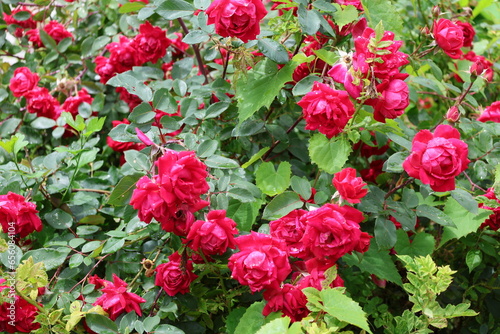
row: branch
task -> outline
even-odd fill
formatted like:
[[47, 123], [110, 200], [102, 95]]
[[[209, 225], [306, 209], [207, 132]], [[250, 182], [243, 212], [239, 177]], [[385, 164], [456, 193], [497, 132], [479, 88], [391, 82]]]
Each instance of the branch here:
[[[209, 80], [208, 81], [208, 76], [206, 72], [200, 52], [199, 48], [197, 44], [193, 44], [192, 46], [198, 63], [199, 69], [203, 76], [204, 76], [205, 80], [204, 84], [207, 84]], [[189, 32], [189, 31], [181, 17], [177, 19], [182, 29], [186, 36]]]

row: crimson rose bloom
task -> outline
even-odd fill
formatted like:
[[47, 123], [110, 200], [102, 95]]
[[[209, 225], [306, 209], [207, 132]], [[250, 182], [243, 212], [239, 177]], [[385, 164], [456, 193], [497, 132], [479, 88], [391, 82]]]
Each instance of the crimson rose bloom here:
[[16, 68], [10, 80], [9, 88], [12, 92], [15, 97], [19, 97], [27, 95], [30, 92], [37, 86], [40, 79], [38, 74], [31, 72], [30, 68], [24, 67]]
[[206, 11], [208, 18], [207, 24], [215, 24], [215, 29], [216, 33], [223, 37], [237, 37], [246, 43], [250, 40], [254, 40], [260, 32], [260, 21], [266, 16], [267, 12], [261, 0], [214, 0]]
[[306, 306], [307, 302], [307, 298], [300, 288], [291, 284], [286, 284], [282, 287], [277, 289], [269, 289], [264, 292], [263, 296], [267, 303], [262, 312], [263, 316], [266, 316], [273, 312], [283, 311], [283, 316], [289, 316], [293, 322], [302, 320], [302, 318], [306, 317], [310, 312]]
[[44, 117], [49, 118], [56, 120], [58, 119], [61, 113], [60, 105], [57, 99], [54, 98], [50, 93], [47, 88], [43, 87], [37, 87], [34, 89], [25, 96], [27, 99], [27, 110], [29, 113], [33, 113], [40, 117]]
[[316, 258], [327, 259], [333, 262], [337, 260], [346, 254], [350, 253], [358, 247], [362, 234], [360, 230], [359, 224], [364, 218], [362, 213], [353, 207], [347, 206], [340, 206], [328, 203], [317, 209], [309, 212], [303, 217], [306, 224], [306, 229], [301, 241], [305, 246], [309, 248]]
[[[40, 324], [34, 322], [35, 318], [38, 314], [38, 310], [36, 306], [29, 303], [19, 296], [15, 295], [15, 300], [13, 304], [8, 301], [3, 302], [0, 306], [0, 332], [5, 333], [18, 333], [16, 332], [31, 333], [41, 327]], [[9, 286], [4, 285], [7, 281], [4, 279], [0, 279], [0, 292], [5, 289], [9, 289]], [[15, 308], [11, 310], [11, 304]], [[10, 317], [11, 314], [13, 318]]]
[[113, 273], [113, 282], [108, 282], [100, 291], [104, 293], [92, 304], [95, 306], [100, 305], [109, 315], [110, 319], [114, 321], [121, 314], [125, 312], [128, 313], [134, 310], [139, 316], [143, 315], [139, 304], [147, 301], [135, 293], [127, 292], [127, 287], [129, 285]]
[[156, 273], [155, 281], [155, 285], [162, 287], [169, 296], [173, 296], [179, 293], [184, 294], [190, 292], [190, 284], [198, 277], [193, 272], [193, 266], [192, 261], [188, 260], [182, 264], [181, 257], [178, 252], [176, 252], [169, 256], [169, 262], [161, 264], [155, 269]]
[[67, 98], [64, 102], [61, 107], [62, 110], [69, 112], [75, 117], [78, 113], [78, 109], [81, 104], [84, 103], [92, 104], [93, 100], [92, 96], [88, 94], [88, 91], [84, 88], [81, 89], [81, 90], [77, 92], [77, 96], [71, 96]]
[[332, 183], [339, 193], [341, 198], [352, 204], [360, 203], [362, 198], [367, 194], [368, 190], [364, 188], [368, 184], [360, 177], [356, 177], [356, 170], [353, 168], [345, 168], [333, 176]]
[[454, 59], [459, 59], [462, 55], [462, 51], [460, 50], [464, 45], [464, 34], [462, 28], [455, 23], [447, 19], [441, 19], [434, 23], [433, 30], [433, 34], [436, 42], [438, 46], [442, 48], [445, 53], [449, 56]]
[[500, 101], [496, 101], [489, 106], [485, 108], [481, 114], [477, 119], [478, 121], [483, 122], [491, 121], [493, 122], [500, 123]]
[[312, 91], [306, 94], [297, 104], [303, 108], [303, 114], [307, 124], [305, 129], [312, 130], [317, 130], [330, 138], [342, 132], [345, 126], [354, 114], [355, 108], [349, 97], [348, 93], [344, 91], [334, 90], [327, 85], [319, 82], [315, 82]]
[[[309, 287], [312, 287], [318, 290], [322, 290], [324, 285], [326, 285], [324, 282], [326, 278], [325, 272], [334, 266], [336, 271], [338, 269], [335, 264], [331, 261], [326, 261], [323, 259], [313, 258], [301, 263], [296, 262], [293, 264], [302, 267], [300, 271], [302, 278], [298, 276], [299, 280], [297, 284], [301, 289]], [[344, 280], [337, 274], [336, 278], [327, 286], [332, 287], [344, 287]]]
[[107, 45], [106, 49], [110, 51], [109, 63], [116, 69], [116, 72], [121, 73], [132, 69], [132, 67], [141, 65], [145, 62], [140, 57], [140, 55], [132, 44], [132, 40], [124, 36], [120, 36], [119, 42], [114, 42]]
[[287, 248], [285, 242], [272, 236], [252, 231], [250, 235], [244, 235], [234, 238], [239, 251], [229, 258], [228, 266], [232, 273], [232, 277], [237, 280], [240, 284], [249, 286], [252, 292], [260, 291], [265, 288], [278, 289], [280, 285], [291, 272], [291, 268], [288, 258]]
[[284, 240], [287, 246], [290, 255], [298, 258], [307, 259], [311, 257], [312, 255], [309, 250], [305, 247], [301, 241], [300, 241], [305, 231], [305, 222], [300, 218], [309, 212], [305, 210], [294, 210], [285, 216], [275, 221], [271, 221], [269, 225], [270, 229], [270, 233], [273, 237]]
[[455, 24], [462, 29], [464, 40], [463, 46], [466, 47], [472, 47], [472, 43], [475, 35], [475, 31], [472, 25], [468, 22], [457, 21]]
[[419, 179], [425, 184], [429, 184], [432, 189], [439, 192], [449, 191], [455, 189], [455, 177], [465, 170], [470, 162], [467, 157], [468, 153], [468, 145], [460, 139], [460, 134], [458, 130], [448, 125], [440, 124], [432, 134], [429, 130], [421, 130], [414, 138], [412, 142], [412, 154], [403, 161], [403, 167], [410, 176]]
[[380, 122], [386, 123], [386, 119], [394, 119], [404, 113], [404, 111], [409, 104], [409, 92], [408, 85], [403, 81], [399, 79], [395, 79], [390, 81], [384, 80], [381, 84], [377, 85], [377, 91], [383, 95], [375, 99], [367, 101], [366, 104], [373, 106], [374, 110], [374, 119]]
[[96, 64], [95, 71], [100, 77], [100, 81], [102, 84], [106, 84], [106, 82], [110, 79], [118, 72], [115, 66], [110, 62], [109, 58], [102, 56], [97, 56], [94, 60]]
[[205, 255], [224, 254], [228, 248], [235, 249], [234, 235], [238, 234], [235, 221], [226, 217], [226, 210], [215, 210], [209, 212], [207, 216], [207, 221], [203, 221], [199, 220], [193, 223], [190, 229], [186, 240], [190, 248], [196, 251], [201, 250]]
[[151, 61], [149, 62], [155, 63], [166, 54], [166, 50], [171, 43], [171, 42], [166, 36], [166, 31], [158, 27], [153, 26], [149, 21], [147, 21], [139, 26], [139, 33], [133, 40], [131, 45], [139, 52], [141, 59], [145, 62]]
[[[500, 229], [500, 207], [493, 208], [487, 206], [480, 202], [479, 206], [480, 208], [485, 209], [491, 210], [493, 211], [488, 218], [484, 221], [480, 227], [480, 228], [484, 228], [489, 227], [491, 229], [496, 231]], [[493, 188], [489, 188], [484, 196], [489, 199], [495, 200], [500, 203], [500, 201], [496, 196]]]
[[31, 202], [26, 202], [26, 199], [22, 196], [15, 193], [9, 192], [5, 195], [0, 195], [0, 224], [2, 227], [4, 233], [8, 233], [10, 227], [15, 229], [15, 234], [19, 234], [20, 238], [23, 238], [35, 231], [41, 231], [43, 226], [41, 221], [37, 214], [36, 204]]
[[50, 36], [58, 43], [62, 40], [66, 38], [73, 38], [73, 36], [69, 31], [68, 32], [64, 26], [56, 21], [51, 21], [43, 28], [46, 33]]

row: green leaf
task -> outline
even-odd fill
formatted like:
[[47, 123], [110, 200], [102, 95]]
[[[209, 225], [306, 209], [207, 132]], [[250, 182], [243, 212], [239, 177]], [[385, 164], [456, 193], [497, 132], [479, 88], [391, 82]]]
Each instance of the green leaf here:
[[46, 214], [45, 213], [44, 218], [47, 222], [51, 226], [56, 229], [65, 229], [70, 228], [73, 224], [73, 218], [70, 214], [58, 208]]
[[259, 49], [265, 56], [269, 58], [273, 61], [279, 64], [286, 64], [289, 60], [289, 56], [287, 51], [284, 46], [276, 41], [271, 39], [263, 38], [264, 39], [259, 39], [257, 45]]
[[312, 191], [311, 186], [308, 180], [294, 175], [291, 179], [291, 184], [292, 190], [299, 194], [302, 198], [306, 200], [310, 198], [312, 194]]
[[474, 214], [478, 214], [478, 204], [471, 194], [468, 192], [462, 189], [456, 189], [452, 191], [451, 192], [451, 196], [461, 205], [468, 211]]
[[455, 226], [453, 219], [444, 212], [438, 209], [428, 205], [424, 204], [420, 205], [416, 208], [416, 212], [417, 216], [421, 217], [425, 217], [443, 226]]
[[399, 255], [407, 255], [412, 257], [419, 256], [426, 256], [431, 254], [434, 250], [435, 245], [435, 241], [434, 237], [430, 234], [423, 232], [415, 234], [413, 238], [412, 242], [410, 242], [407, 232], [401, 229], [396, 231], [397, 237], [397, 241], [394, 248]]
[[342, 7], [339, 5], [334, 3], [333, 5], [337, 10], [333, 15], [333, 20], [338, 27], [339, 30], [343, 28], [344, 26], [357, 20], [358, 18], [358, 11], [356, 7], [351, 5], [349, 5]]
[[385, 170], [386, 172], [397, 173], [402, 173], [404, 170], [402, 165], [407, 156], [408, 156], [407, 153], [401, 152], [397, 152], [389, 157], [384, 165], [385, 166]]
[[265, 322], [265, 317], [261, 314], [265, 304], [262, 300], [261, 302], [256, 302], [249, 306], [245, 313], [241, 318], [239, 323], [234, 332], [236, 334], [255, 334], [262, 326]]
[[143, 124], [149, 122], [155, 118], [156, 114], [149, 103], [145, 103], [143, 102], [135, 108], [129, 116], [128, 119], [132, 122], [139, 124]]
[[56, 50], [57, 48], [57, 44], [55, 40], [44, 30], [43, 29], [39, 29], [40, 38], [45, 48], [47, 48], [51, 50]]
[[475, 232], [484, 221], [488, 218], [491, 213], [491, 210], [478, 209], [478, 213], [474, 214], [468, 211], [453, 198], [448, 198], [443, 211], [453, 220], [455, 226], [445, 226], [440, 246], [444, 245], [448, 241], [452, 239], [458, 239], [470, 233]]
[[302, 207], [303, 203], [300, 199], [299, 195], [293, 192], [286, 191], [273, 198], [265, 208], [263, 214], [263, 219], [270, 220], [275, 220], [281, 218], [289, 213], [294, 210]]
[[116, 323], [109, 319], [109, 318], [102, 315], [93, 313], [90, 313], [85, 316], [86, 323], [89, 328], [93, 331], [99, 334], [111, 334], [113, 333], [120, 334]]
[[123, 247], [125, 242], [125, 239], [111, 238], [107, 240], [102, 250], [102, 254], [114, 253], [115, 252]]
[[216, 102], [208, 107], [206, 111], [205, 119], [214, 118], [226, 111], [230, 104], [226, 102]]
[[197, 149], [197, 156], [204, 158], [212, 156], [214, 154], [218, 147], [219, 143], [217, 140], [206, 140], [201, 143]]
[[164, 88], [161, 88], [155, 92], [153, 100], [153, 107], [164, 112], [172, 114], [177, 112], [177, 106], [178, 106], [177, 102], [174, 97], [170, 94], [169, 90]]
[[256, 333], [257, 334], [282, 334], [287, 333], [290, 322], [291, 319], [287, 316], [288, 317], [281, 317], [273, 320], [261, 327]]
[[128, 204], [129, 201], [136, 183], [144, 175], [138, 174], [128, 175], [122, 178], [115, 187], [110, 196], [107, 203], [114, 206], [122, 206]]
[[269, 147], [264, 147], [255, 154], [253, 155], [249, 161], [245, 163], [240, 167], [245, 168], [246, 168], [253, 164], [255, 162], [259, 160], [269, 149]]
[[324, 310], [330, 315], [341, 321], [346, 322], [363, 329], [369, 333], [372, 333], [368, 324], [365, 313], [359, 304], [346, 295], [344, 294], [345, 288], [328, 288], [320, 291], [320, 294]]
[[312, 162], [316, 163], [319, 168], [331, 174], [333, 174], [341, 170], [345, 164], [349, 156], [352, 151], [352, 147], [347, 139], [343, 137], [335, 137], [329, 140], [324, 134], [316, 133], [310, 138], [309, 145], [309, 154]]
[[126, 89], [129, 93], [137, 96], [145, 102], [148, 102], [152, 100], [153, 94], [151, 88], [144, 84], [144, 82], [138, 79], [129, 73], [131, 71], [127, 71], [116, 75], [107, 81], [107, 85], [115, 87], [122, 87]]
[[258, 168], [256, 172], [256, 184], [259, 189], [264, 193], [270, 196], [274, 196], [283, 192], [289, 187], [290, 183], [291, 171], [291, 164], [285, 161], [280, 163], [277, 171], [276, 171], [272, 162], [263, 162]]
[[26, 11], [17, 11], [13, 16], [14, 19], [18, 21], [25, 21], [31, 18], [32, 14], [30, 12]]
[[42, 262], [44, 263], [46, 271], [49, 271], [55, 269], [64, 263], [66, 259], [66, 256], [70, 253], [71, 249], [66, 247], [62, 247], [57, 249], [41, 248], [34, 250], [29, 251], [24, 254], [21, 260], [25, 260], [32, 256], [35, 263]]
[[130, 164], [135, 170], [142, 172], [147, 172], [149, 171], [151, 167], [151, 163], [148, 156], [145, 154], [141, 152], [134, 150], [128, 150], [124, 152], [125, 158], [125, 159], [129, 165]]
[[235, 334], [235, 330], [241, 318], [245, 313], [246, 309], [242, 307], [238, 307], [238, 308], [232, 310], [229, 314], [226, 319], [226, 324], [227, 334]]
[[268, 58], [260, 62], [252, 69], [248, 72], [246, 76], [242, 75], [236, 82], [236, 97], [238, 101], [239, 124], [250, 117], [262, 107], [268, 108], [279, 93], [284, 84], [292, 80], [292, 75], [296, 67], [302, 63], [311, 61], [313, 57], [309, 58], [302, 54], [296, 54], [289, 63], [279, 70], [277, 64]]
[[255, 198], [249, 190], [242, 188], [232, 188], [228, 190], [227, 195], [240, 201], [245, 203], [246, 202], [252, 202], [256, 199]]
[[57, 50], [61, 53], [63, 53], [67, 51], [68, 47], [72, 45], [74, 41], [73, 42], [73, 38], [69, 37], [67, 38], [65, 38], [60, 41], [57, 47]]
[[102, 128], [106, 119], [106, 117], [94, 117], [89, 119], [86, 128], [85, 134], [83, 135], [87, 137], [96, 132], [100, 131]]
[[338, 61], [340, 57], [338, 53], [330, 51], [328, 51], [324, 49], [321, 49], [317, 50], [313, 50], [313, 51], [316, 55], [319, 58], [329, 65], [333, 65], [334, 64]]
[[212, 155], [204, 161], [207, 166], [211, 168], [226, 169], [238, 168], [239, 166], [238, 162], [234, 160], [222, 156], [216, 155]]
[[375, 27], [381, 20], [383, 23], [383, 25], [387, 31], [391, 31], [397, 36], [395, 37], [401, 38], [403, 30], [403, 22], [402, 17], [390, 0], [361, 0], [364, 10], [365, 15], [367, 18], [370, 27]]
[[237, 227], [239, 231], [244, 231], [249, 232], [256, 220], [260, 208], [262, 204], [262, 201], [254, 199], [254, 202], [242, 202], [235, 199], [230, 199], [227, 211], [227, 217], [231, 218], [237, 223]]
[[481, 251], [476, 249], [477, 250], [471, 250], [467, 253], [466, 258], [466, 263], [469, 269], [469, 272], [472, 272], [477, 266], [481, 264], [482, 260], [482, 253]]
[[145, 331], [148, 332], [153, 332], [156, 326], [157, 327], [161, 320], [159, 316], [155, 315], [157, 316], [149, 317], [147, 317], [143, 322]]
[[142, 2], [129, 2], [124, 4], [119, 8], [118, 12], [122, 14], [133, 12], [135, 12], [139, 10], [145, 6], [146, 4]]
[[154, 333], [157, 334], [184, 334], [186, 333], [182, 330], [174, 326], [166, 324], [162, 324], [155, 329]]
[[298, 10], [297, 12], [298, 16], [299, 24], [302, 30], [305, 34], [312, 35], [316, 34], [320, 27], [321, 22], [320, 19], [321, 15], [315, 9], [308, 10], [303, 4], [299, 4]]
[[319, 77], [314, 75], [310, 75], [298, 81], [295, 85], [292, 90], [292, 94], [295, 96], [301, 96], [311, 92], [314, 82], [318, 81], [322, 82], [322, 78]]
[[36, 129], [46, 129], [53, 128], [55, 125], [56, 127], [56, 121], [52, 119], [44, 117], [37, 117], [36, 119], [31, 122], [31, 126]]
[[396, 232], [396, 228], [393, 222], [389, 220], [382, 217], [378, 217], [375, 222], [375, 227], [374, 231], [375, 239], [380, 250], [390, 249], [394, 246], [397, 240]]
[[182, 42], [183, 42], [187, 44], [196, 44], [205, 42], [209, 40], [210, 36], [205, 32], [201, 30], [193, 30], [183, 37]]
[[188, 2], [181, 0], [164, 0], [155, 10], [155, 12], [164, 18], [168, 20], [172, 20], [189, 15], [194, 13], [194, 9], [193, 5]]

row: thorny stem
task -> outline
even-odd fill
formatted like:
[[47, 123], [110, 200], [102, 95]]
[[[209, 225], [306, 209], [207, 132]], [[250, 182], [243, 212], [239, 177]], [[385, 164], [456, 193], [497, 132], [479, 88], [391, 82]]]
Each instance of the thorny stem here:
[[391, 196], [393, 194], [400, 189], [405, 187], [406, 186], [410, 183], [414, 181], [414, 180], [415, 179], [410, 177], [404, 182], [398, 186], [395, 187], [388, 191], [384, 197], [384, 201], [385, 200]]
[[[276, 146], [280, 144], [281, 142], [282, 141], [278, 140], [274, 142], [273, 143], [272, 145], [267, 152], [263, 155], [262, 160], [266, 161], [266, 160], [272, 152], [276, 147]], [[302, 114], [290, 127], [286, 132], [286, 134], [289, 134], [299, 123], [303, 118]]]
[[[207, 84], [209, 80], [203, 62], [198, 45], [197, 44], [193, 44], [192, 46], [198, 63], [199, 69], [203, 76], [204, 76], [205, 80], [204, 84]], [[178, 21], [181, 27], [185, 34], [186, 36], [189, 32], [189, 31], [182, 18], [178, 18]]]
[[471, 185], [471, 189], [473, 192], [475, 188], [479, 189], [486, 193], [486, 190], [481, 187], [473, 182], [466, 172], [465, 171], [463, 172], [466, 177]]

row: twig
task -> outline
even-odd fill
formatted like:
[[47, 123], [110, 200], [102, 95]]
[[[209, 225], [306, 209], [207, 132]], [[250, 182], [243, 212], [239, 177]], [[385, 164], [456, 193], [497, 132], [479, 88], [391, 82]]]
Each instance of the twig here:
[[[275, 147], [281, 143], [281, 142], [282, 141], [278, 140], [274, 142], [267, 152], [263, 155], [262, 159], [265, 161], [267, 161], [266, 160], [275, 148]], [[286, 132], [286, 134], [289, 134], [299, 123], [303, 118], [302, 114], [290, 127]]]

